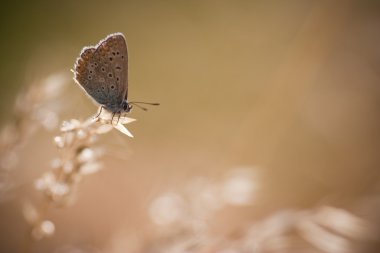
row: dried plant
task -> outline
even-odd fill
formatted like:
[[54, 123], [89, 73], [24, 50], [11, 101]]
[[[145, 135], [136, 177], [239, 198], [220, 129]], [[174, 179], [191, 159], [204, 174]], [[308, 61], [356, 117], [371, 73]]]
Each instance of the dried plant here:
[[[121, 247], [112, 245], [104, 251], [113, 253], [126, 252], [189, 252], [196, 253], [201, 252], [224, 253], [317, 253], [354, 253], [375, 252], [379, 243], [380, 235], [378, 227], [380, 206], [376, 205], [379, 201], [378, 195], [361, 205], [377, 214], [372, 218], [367, 214], [358, 215], [347, 209], [324, 205], [309, 209], [299, 210], [293, 209], [281, 210], [270, 215], [266, 218], [248, 224], [238, 232], [234, 231], [226, 236], [216, 235], [210, 227], [213, 217], [229, 205], [238, 207], [254, 204], [254, 196], [259, 193], [258, 180], [254, 169], [245, 168], [231, 171], [224, 180], [219, 182], [205, 178], [191, 179], [179, 193], [173, 191], [164, 193], [153, 200], [149, 210], [150, 218], [156, 226], [156, 234], [148, 242], [141, 238], [139, 243], [133, 243], [133, 245], [140, 245], [140, 248], [128, 248], [127, 244], [123, 247], [124, 251], [113, 250]], [[130, 236], [125, 238], [118, 238], [114, 244], [130, 240]]]
[[98, 135], [107, 133], [114, 128], [127, 135], [133, 137], [131, 133], [123, 126], [136, 120], [123, 116], [115, 120], [112, 114], [104, 110], [97, 117], [91, 117], [87, 120], [83, 122], [73, 119], [69, 121], [64, 121], [60, 129], [61, 134], [55, 137], [54, 141], [60, 156], [53, 161], [51, 170], [43, 174], [40, 178], [35, 181], [35, 186], [43, 195], [46, 201], [45, 205], [42, 209], [38, 210], [30, 204], [27, 204], [24, 209], [24, 215], [29, 224], [32, 226], [32, 234], [34, 239], [41, 239], [54, 233], [54, 224], [50, 221], [46, 219], [46, 213], [50, 207], [61, 207], [66, 206], [72, 202], [75, 196], [75, 190], [85, 176], [96, 172], [101, 168], [101, 164], [98, 159], [102, 153], [101, 149], [94, 147], [97, 139]]
[[30, 138], [38, 129], [42, 127], [47, 130], [51, 130], [55, 129], [59, 121], [58, 116], [63, 106], [57, 101], [57, 97], [69, 82], [70, 77], [63, 73], [56, 73], [41, 81], [35, 82], [25, 90], [17, 97], [15, 105], [13, 109], [13, 118], [6, 124], [2, 128], [0, 134], [0, 201], [3, 201], [11, 196], [11, 190], [16, 186], [12, 178], [12, 174], [17, 166], [19, 161], [19, 151], [23, 148]]
[[[51, 170], [45, 173], [35, 181], [35, 188], [43, 194], [44, 200], [42, 206], [37, 207], [30, 202], [24, 202], [23, 213], [26, 220], [31, 226], [32, 236], [36, 240], [53, 234], [55, 229], [54, 223], [46, 219], [47, 213], [50, 207], [61, 207], [70, 204], [75, 196], [75, 190], [83, 177], [96, 172], [102, 167], [98, 159], [103, 154], [102, 149], [94, 146], [99, 135], [107, 133], [114, 128], [131, 137], [133, 135], [123, 126], [135, 120], [122, 115], [118, 117], [114, 117], [103, 109], [102, 113], [83, 122], [73, 119], [68, 121], [64, 121], [60, 129], [60, 135], [53, 138], [59, 154], [51, 163]], [[12, 196], [13, 190], [17, 186], [12, 176], [20, 160], [19, 153], [33, 135], [41, 128], [51, 131], [55, 129], [59, 122], [59, 114], [64, 106], [59, 96], [70, 81], [70, 77], [62, 73], [57, 73], [41, 81], [34, 83], [19, 95], [14, 106], [14, 118], [8, 123], [4, 125], [0, 132], [0, 201], [4, 201]]]

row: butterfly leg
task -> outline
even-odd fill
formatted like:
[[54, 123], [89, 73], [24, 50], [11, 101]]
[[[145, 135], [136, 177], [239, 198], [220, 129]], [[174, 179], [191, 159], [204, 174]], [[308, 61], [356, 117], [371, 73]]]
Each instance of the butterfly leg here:
[[[121, 115], [122, 114], [118, 113], [117, 120], [115, 125], [117, 125], [119, 122]], [[111, 121], [111, 124], [114, 125], [113, 122], [114, 124], [114, 120], [113, 120], [116, 113], [113, 113]]]
[[111, 125], [115, 125], [113, 123], [114, 121], [113, 120], [116, 113], [114, 112], [113, 111], [111, 121]]
[[118, 124], [121, 116], [121, 113], [119, 113], [118, 116], [117, 124]]
[[103, 109], [103, 105], [102, 107], [101, 105], [99, 113], [94, 117], [97, 118], [100, 116], [100, 115]]

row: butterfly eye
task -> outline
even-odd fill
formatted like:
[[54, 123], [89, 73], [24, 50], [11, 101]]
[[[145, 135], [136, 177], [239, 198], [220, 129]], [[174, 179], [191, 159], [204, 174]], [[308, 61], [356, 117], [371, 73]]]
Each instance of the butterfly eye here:
[[123, 110], [127, 112], [129, 112], [131, 110], [132, 106], [130, 105], [125, 101], [124, 101], [122, 105], [123, 106]]

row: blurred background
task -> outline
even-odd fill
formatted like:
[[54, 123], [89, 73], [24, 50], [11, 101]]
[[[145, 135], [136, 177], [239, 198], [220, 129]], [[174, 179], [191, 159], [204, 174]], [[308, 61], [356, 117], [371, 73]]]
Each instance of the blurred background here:
[[[378, 139], [380, 126], [380, 3], [376, 1], [182, 1], [41, 1], [9, 2], [0, 9], [1, 40], [0, 77], [1, 161], [0, 184], [0, 252], [111, 252], [334, 252], [378, 252], [380, 220], [380, 143]], [[42, 212], [51, 236], [40, 240], [31, 239], [31, 226], [24, 217], [27, 203], [40, 215], [46, 200], [36, 188], [34, 182], [53, 167], [52, 162], [60, 155], [53, 142], [63, 120], [75, 119], [83, 121], [95, 114], [97, 108], [72, 79], [71, 70], [83, 46], [94, 45], [109, 34], [120, 31], [126, 35], [129, 52], [129, 100], [159, 102], [161, 106], [151, 108], [146, 112], [135, 108], [130, 116], [138, 120], [126, 126], [134, 135], [133, 140], [115, 130], [100, 136], [95, 146], [102, 150], [102, 169], [82, 180], [75, 190], [75, 199], [67, 205]]]

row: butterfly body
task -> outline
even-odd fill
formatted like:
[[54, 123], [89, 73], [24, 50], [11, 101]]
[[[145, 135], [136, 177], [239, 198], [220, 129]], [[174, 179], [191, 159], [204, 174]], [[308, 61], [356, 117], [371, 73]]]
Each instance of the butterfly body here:
[[107, 110], [113, 113], [118, 113], [129, 112], [132, 107], [128, 102], [128, 53], [126, 41], [124, 35], [120, 33], [109, 34], [105, 39], [100, 41], [97, 45], [83, 48], [76, 62], [74, 69], [74, 79], [85, 91], [90, 97]]

